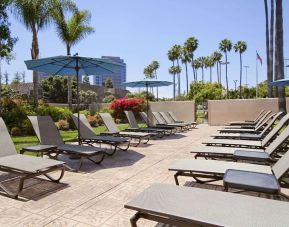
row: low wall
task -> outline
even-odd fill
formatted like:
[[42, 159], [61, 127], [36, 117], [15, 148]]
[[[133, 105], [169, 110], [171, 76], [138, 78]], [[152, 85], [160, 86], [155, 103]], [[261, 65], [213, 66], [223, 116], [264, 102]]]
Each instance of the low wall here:
[[150, 102], [150, 105], [151, 111], [156, 112], [160, 111], [159, 112], [163, 111], [166, 112], [170, 111], [174, 112], [177, 118], [184, 121], [195, 121], [195, 102], [193, 101], [168, 101], [166, 102]]
[[[265, 99], [246, 99], [224, 100], [208, 100], [208, 121], [209, 125], [224, 125], [231, 121], [238, 121], [254, 119], [259, 112], [263, 109], [267, 110], [271, 110], [274, 112], [278, 112], [278, 98], [267, 98]], [[286, 99], [287, 111], [289, 108], [289, 98]]]

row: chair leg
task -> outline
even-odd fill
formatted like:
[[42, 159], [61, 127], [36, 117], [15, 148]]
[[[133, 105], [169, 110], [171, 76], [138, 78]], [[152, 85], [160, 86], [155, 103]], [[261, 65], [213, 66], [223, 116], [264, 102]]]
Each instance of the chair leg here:
[[109, 156], [111, 156], [116, 152], [117, 148], [117, 146], [114, 146], [114, 148], [112, 152], [111, 153], [106, 151], [105, 154]]
[[133, 215], [130, 219], [131, 227], [137, 227], [137, 222], [140, 217], [140, 213], [138, 211], [137, 213]]
[[56, 179], [52, 177], [48, 174], [44, 174], [45, 178], [46, 177], [53, 182], [58, 183], [59, 183], [59, 181], [63, 178], [65, 170], [65, 167], [62, 167], [61, 170], [60, 176]]

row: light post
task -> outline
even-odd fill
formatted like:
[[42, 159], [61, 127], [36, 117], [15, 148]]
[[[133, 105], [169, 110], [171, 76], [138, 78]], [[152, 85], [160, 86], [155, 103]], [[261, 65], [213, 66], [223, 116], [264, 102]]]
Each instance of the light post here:
[[[221, 66], [224, 65], [230, 64], [230, 62], [226, 61], [228, 62], [219, 61], [220, 65], [220, 82], [221, 80]], [[228, 89], [226, 89], [226, 98], [228, 98]]]
[[236, 85], [238, 81], [239, 80], [233, 80], [233, 81], [235, 85], [235, 92], [237, 89]]

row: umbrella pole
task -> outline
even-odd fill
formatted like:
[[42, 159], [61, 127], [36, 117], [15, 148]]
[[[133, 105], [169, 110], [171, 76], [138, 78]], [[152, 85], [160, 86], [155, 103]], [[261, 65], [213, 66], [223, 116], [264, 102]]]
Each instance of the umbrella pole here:
[[149, 115], [149, 111], [148, 98], [148, 84], [146, 84], [146, 97], [147, 101], [146, 99], [147, 105], [147, 117], [149, 117], [148, 113]]
[[80, 137], [80, 119], [79, 106], [80, 102], [79, 95], [79, 73], [78, 58], [76, 58], [76, 68], [75, 66], [77, 81], [77, 111], [78, 123], [77, 121], [78, 127], [77, 126], [78, 130], [78, 144], [80, 145], [81, 142]]

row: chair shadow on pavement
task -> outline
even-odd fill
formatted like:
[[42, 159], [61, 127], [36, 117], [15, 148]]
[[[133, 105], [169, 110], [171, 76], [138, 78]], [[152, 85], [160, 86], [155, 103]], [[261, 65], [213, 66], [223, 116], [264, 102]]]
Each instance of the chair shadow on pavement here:
[[[23, 201], [27, 201], [32, 200], [36, 201], [42, 198], [51, 194], [69, 187], [69, 185], [64, 183], [55, 183], [43, 177], [37, 177], [25, 180], [23, 189], [18, 198], [18, 200]], [[6, 173], [0, 175], [0, 182], [12, 192], [16, 192], [19, 182], [19, 178], [14, 174], [6, 174]], [[8, 197], [6, 193], [5, 194], [3, 190], [0, 190], [0, 196], [6, 196]], [[56, 174], [59, 174], [59, 170], [54, 173], [50, 173], [56, 176]], [[6, 182], [1, 182], [4, 181]]]

